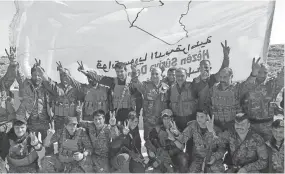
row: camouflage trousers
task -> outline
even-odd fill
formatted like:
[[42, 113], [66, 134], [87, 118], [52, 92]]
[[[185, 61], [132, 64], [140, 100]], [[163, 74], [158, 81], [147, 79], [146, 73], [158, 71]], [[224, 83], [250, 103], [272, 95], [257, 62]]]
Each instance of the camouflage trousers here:
[[92, 173], [94, 172], [92, 164], [90, 157], [88, 159], [88, 157], [83, 161], [79, 161], [81, 162], [74, 161], [70, 163], [64, 163], [60, 161], [57, 155], [52, 155], [50, 156], [45, 156], [41, 161], [42, 171], [40, 172], [47, 173], [63, 173], [61, 172], [68, 173]]
[[251, 125], [254, 131], [255, 131], [266, 141], [267, 141], [271, 140], [272, 136], [272, 126], [271, 128], [272, 121], [268, 121], [270, 122], [260, 123], [251, 123]]
[[112, 167], [116, 170], [113, 172], [118, 173], [145, 173], [145, 169], [143, 165], [143, 164], [140, 163], [133, 160], [128, 154], [124, 153], [123, 153], [116, 156], [111, 160], [111, 163]]
[[38, 173], [38, 167], [37, 162], [35, 162], [27, 166], [25, 166], [17, 167], [12, 165], [8, 163], [8, 173]]
[[[203, 163], [204, 163], [204, 158], [198, 157], [195, 156], [192, 163], [191, 164], [189, 170], [190, 173], [200, 173], [203, 172], [202, 173], [205, 171], [202, 171]], [[206, 166], [208, 165], [204, 166], [207, 167], [208, 173], [224, 173], [225, 169], [223, 165], [223, 163], [222, 159], [220, 160], [219, 160], [215, 162], [210, 166]]]
[[96, 154], [92, 154], [91, 159], [92, 157], [93, 166], [95, 173], [109, 173], [110, 171], [110, 165], [109, 161], [110, 162], [108, 157], [102, 156]]

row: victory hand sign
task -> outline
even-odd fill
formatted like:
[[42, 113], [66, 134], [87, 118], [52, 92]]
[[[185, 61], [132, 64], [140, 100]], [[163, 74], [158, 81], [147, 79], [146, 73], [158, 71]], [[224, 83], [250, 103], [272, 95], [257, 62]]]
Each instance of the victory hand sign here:
[[259, 71], [261, 67], [261, 64], [260, 66], [259, 62], [261, 58], [259, 57], [256, 62], [254, 57], [252, 63], [252, 74], [253, 76], [257, 76]]
[[123, 130], [123, 134], [126, 135], [128, 134], [130, 130], [129, 127], [129, 121], [125, 121], [124, 124]]
[[180, 133], [177, 127], [175, 122], [173, 121], [171, 121], [170, 124], [171, 125], [170, 132], [174, 134], [176, 136], [178, 136]]
[[227, 44], [227, 40], [225, 40], [225, 44], [224, 45], [221, 41], [221, 45], [223, 49], [224, 58], [225, 57], [229, 57], [230, 49], [230, 48]]
[[111, 126], [115, 126], [116, 124], [116, 116], [115, 118], [116, 113], [114, 110], [113, 113], [110, 111], [110, 118], [109, 122]]

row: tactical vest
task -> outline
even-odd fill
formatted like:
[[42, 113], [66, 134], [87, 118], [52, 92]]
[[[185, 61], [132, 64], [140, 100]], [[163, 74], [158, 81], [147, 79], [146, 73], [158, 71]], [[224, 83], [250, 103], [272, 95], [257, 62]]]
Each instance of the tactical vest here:
[[30, 152], [29, 151], [27, 145], [27, 138], [21, 143], [16, 143], [12, 140], [9, 139], [10, 144], [9, 153], [7, 157], [7, 161], [14, 166], [18, 167], [22, 166], [26, 166], [31, 164], [37, 160], [38, 156], [37, 152], [32, 148]]
[[275, 88], [272, 85], [268, 84], [261, 84], [259, 85], [251, 91], [249, 91], [249, 97], [248, 110], [250, 118], [255, 119], [261, 120], [264, 119], [273, 118], [274, 114], [273, 108], [270, 108], [270, 102], [272, 102], [274, 98], [273, 88]]
[[87, 93], [85, 97], [84, 108], [84, 115], [92, 115], [94, 111], [101, 109], [106, 113], [108, 112], [108, 102], [107, 97], [108, 87], [98, 84], [98, 87], [92, 87]]
[[77, 99], [75, 95], [76, 95], [76, 90], [75, 88], [71, 88], [65, 93], [61, 96], [58, 97], [56, 102], [55, 102], [53, 106], [54, 106], [54, 112], [55, 116], [69, 116], [73, 117], [76, 116], [76, 105], [77, 107], [76, 99]]
[[171, 108], [175, 116], [188, 116], [195, 112], [197, 105], [197, 99], [195, 99], [193, 95], [192, 88], [191, 84], [186, 82], [185, 86], [182, 90], [181, 93], [181, 95], [178, 90], [178, 85], [176, 84], [171, 87], [170, 96], [170, 102]]
[[127, 77], [126, 84], [126, 85], [118, 85], [118, 78], [115, 78], [114, 81], [115, 85], [113, 93], [113, 105], [114, 109], [117, 108], [135, 108], [135, 102], [131, 95], [129, 86], [126, 86], [130, 83], [130, 79], [128, 78]]
[[67, 163], [74, 161], [74, 160], [73, 156], [75, 152], [79, 152], [78, 141], [80, 137], [81, 131], [81, 129], [77, 129], [76, 134], [74, 138], [75, 139], [68, 139], [66, 138], [67, 130], [64, 129], [62, 134], [61, 143], [60, 143], [61, 145], [59, 149], [59, 158], [60, 162]]
[[153, 123], [154, 124], [156, 124], [157, 120], [164, 109], [166, 109], [166, 93], [169, 87], [164, 83], [162, 83], [159, 89], [156, 88], [154, 84], [150, 81], [146, 81], [144, 85], [145, 85], [146, 94], [145, 94], [144, 98], [143, 107], [144, 111], [145, 119]]
[[45, 122], [50, 120], [50, 117], [47, 112], [47, 105], [49, 98], [48, 93], [45, 89], [45, 88], [41, 86], [40, 88], [36, 89], [34, 88], [32, 84], [29, 84], [31, 89], [32, 90], [34, 95], [29, 97], [33, 97], [33, 104], [32, 111], [30, 115], [29, 122], [29, 124], [34, 124], [32, 123], [37, 122], [40, 120]]
[[217, 84], [213, 86], [213, 92], [211, 97], [212, 107], [212, 115], [213, 113], [215, 117], [215, 121], [217, 121], [222, 124], [227, 123], [233, 120], [234, 120], [236, 113], [240, 110], [240, 106], [237, 88], [235, 85], [230, 86], [228, 90], [222, 91], [219, 89], [218, 88], [218, 84]]

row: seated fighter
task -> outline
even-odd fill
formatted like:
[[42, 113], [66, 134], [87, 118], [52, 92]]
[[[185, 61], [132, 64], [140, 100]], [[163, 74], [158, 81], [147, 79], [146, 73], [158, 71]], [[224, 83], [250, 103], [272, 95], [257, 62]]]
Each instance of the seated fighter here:
[[259, 173], [267, 167], [268, 161], [268, 154], [265, 143], [262, 137], [251, 129], [251, 126], [248, 115], [244, 113], [238, 113], [235, 118], [235, 122], [233, 127], [220, 134], [219, 136], [223, 142], [224, 145], [229, 144], [229, 154], [231, 161], [227, 161], [228, 167], [228, 173]]
[[[38, 157], [39, 159], [38, 151], [42, 151], [42, 145], [37, 137], [34, 132], [30, 132], [27, 126], [27, 121], [25, 117], [21, 115], [17, 115], [13, 122], [13, 126], [10, 130], [3, 138], [1, 142], [1, 155], [0, 153], [2, 163], [1, 166], [3, 166], [3, 161], [7, 160], [8, 168], [8, 173], [37, 173], [39, 168], [38, 163]], [[2, 172], [5, 173], [1, 168]]]
[[182, 143], [186, 143], [189, 139], [193, 137], [193, 141], [194, 145], [192, 150], [192, 162], [190, 166], [189, 172], [192, 173], [204, 172], [209, 173], [219, 173], [224, 172], [223, 162], [222, 158], [223, 158], [225, 152], [224, 147], [222, 143], [215, 134], [220, 132], [219, 128], [214, 126], [214, 115], [212, 115], [212, 120], [206, 111], [198, 109], [196, 116], [196, 120], [190, 121], [187, 126], [181, 134], [175, 127], [171, 130], [176, 136], [176, 140]]
[[272, 132], [273, 136], [272, 139], [266, 142], [267, 147], [268, 151], [268, 157], [269, 161], [268, 168], [268, 173], [284, 173], [284, 120], [278, 119], [276, 119], [272, 124]]
[[88, 121], [82, 120], [82, 104], [80, 109], [78, 106], [76, 110], [79, 116], [79, 124], [80, 126], [85, 128], [88, 133], [89, 138], [90, 138], [93, 149], [92, 159], [93, 163], [93, 167], [96, 173], [109, 173], [110, 171], [109, 151], [110, 147], [111, 139], [113, 139], [119, 135], [119, 132], [117, 127], [116, 124], [115, 112], [111, 113], [110, 114], [110, 121], [109, 119], [110, 124], [105, 124], [105, 112], [102, 110], [94, 111], [93, 116], [94, 121]]
[[141, 138], [139, 132], [138, 126], [139, 122], [139, 119], [135, 111], [131, 111], [128, 115], [128, 119], [125, 121], [124, 125], [118, 125], [121, 134], [112, 141], [111, 145], [110, 154], [112, 167], [117, 171], [115, 172], [134, 173], [144, 173], [145, 171], [145, 166], [144, 159], [141, 152]]
[[48, 147], [52, 144], [57, 143], [59, 148], [54, 150], [59, 152], [58, 153], [50, 156], [46, 156], [42, 159], [41, 163], [42, 167], [42, 172], [47, 173], [54, 173], [58, 172], [71, 173], [88, 173], [93, 172], [91, 157], [92, 150], [92, 146], [89, 138], [86, 133], [85, 129], [81, 128], [77, 128], [78, 121], [76, 117], [71, 117], [67, 116], [69, 117], [65, 117], [64, 124], [64, 128], [59, 131], [55, 132], [54, 123], [50, 124], [50, 128], [47, 132], [47, 136], [44, 142], [44, 146]]
[[177, 172], [186, 173], [188, 169], [188, 156], [183, 152], [184, 146], [183, 144], [176, 140], [170, 131], [174, 126], [176, 130], [177, 129], [172, 117], [173, 115], [172, 110], [166, 109], [162, 111], [160, 119], [156, 127], [151, 130], [149, 136], [149, 142], [145, 144], [149, 150], [150, 164], [154, 167], [154, 171], [159, 173], [161, 172], [166, 173], [170, 173], [175, 171]]

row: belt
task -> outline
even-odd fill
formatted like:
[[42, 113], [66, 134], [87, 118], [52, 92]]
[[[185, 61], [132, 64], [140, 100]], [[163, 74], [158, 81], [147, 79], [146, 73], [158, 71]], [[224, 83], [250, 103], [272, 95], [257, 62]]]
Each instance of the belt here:
[[249, 119], [252, 124], [254, 124], [267, 123], [273, 121], [273, 118], [259, 119], [253, 119], [251, 118]]

